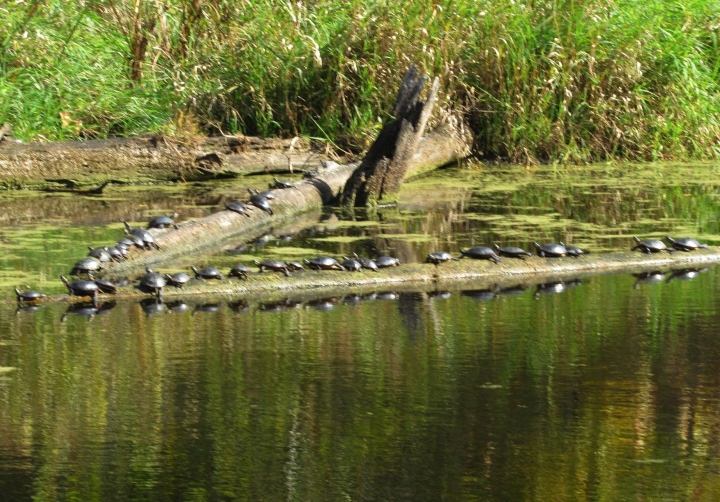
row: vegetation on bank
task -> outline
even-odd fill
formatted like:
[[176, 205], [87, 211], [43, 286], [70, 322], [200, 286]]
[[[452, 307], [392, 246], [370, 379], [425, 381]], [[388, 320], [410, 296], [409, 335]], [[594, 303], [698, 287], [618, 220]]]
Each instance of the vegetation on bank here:
[[701, 0], [468, 0], [417, 2], [412, 0], [335, 2], [202, 0], [0, 0], [0, 121], [11, 122], [18, 138], [61, 140], [155, 132], [177, 136], [228, 133], [269, 136], [303, 135], [320, 138], [339, 148], [361, 150], [367, 146], [391, 106], [404, 71], [411, 63], [441, 80], [443, 93], [438, 121], [465, 122], [477, 134], [476, 149], [483, 156], [518, 161], [589, 161], [607, 159], [686, 159], [716, 157], [720, 152], [720, 3]]

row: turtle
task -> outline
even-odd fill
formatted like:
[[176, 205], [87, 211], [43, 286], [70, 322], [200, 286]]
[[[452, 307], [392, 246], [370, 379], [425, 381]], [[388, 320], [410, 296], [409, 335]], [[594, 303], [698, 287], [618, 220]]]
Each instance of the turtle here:
[[186, 273], [181, 271], [171, 275], [169, 274], [165, 274], [165, 279], [167, 284], [172, 286], [176, 288], [182, 288], [185, 284], [191, 280], [191, 276]]
[[21, 292], [16, 286], [15, 290], [17, 297], [18, 303], [34, 303], [46, 297], [46, 295], [33, 290], [28, 290]]
[[642, 240], [637, 237], [633, 237], [636, 244], [631, 250], [639, 249], [641, 252], [648, 253], [653, 253], [665, 251], [672, 252], [673, 250], [672, 248], [668, 248], [665, 243], [660, 240], [649, 239], [647, 240]]
[[296, 261], [287, 261], [286, 263], [289, 269], [293, 271], [295, 271], [304, 270], [304, 266], [300, 263]]
[[248, 211], [251, 207], [240, 201], [230, 201], [225, 203], [225, 207], [226, 209], [248, 217], [252, 217]]
[[127, 254], [127, 248], [122, 247], [122, 250], [120, 246], [110, 246], [112, 247], [107, 247], [107, 251], [113, 261], [120, 262], [124, 260]]
[[375, 262], [378, 268], [386, 268], [400, 265], [400, 261], [397, 258], [388, 256], [381, 256], [377, 258], [376, 257]]
[[251, 195], [249, 202], [254, 206], [266, 212], [271, 215], [273, 215], [273, 211], [271, 207], [270, 203], [268, 199], [265, 195], [257, 193], [253, 193], [249, 188]]
[[73, 296], [92, 297], [94, 303], [97, 303], [97, 295], [100, 288], [95, 282], [86, 280], [77, 280], [70, 283], [62, 274], [60, 277], [62, 281], [69, 290], [69, 294]]
[[99, 287], [101, 292], [109, 294], [117, 294], [117, 286], [109, 280], [105, 279], [93, 279], [93, 282]]
[[130, 241], [130, 245], [137, 247], [141, 249], [146, 249], [145, 241], [140, 237], [136, 235], [131, 233], [126, 229], [125, 230], [126, 237], [118, 242], [125, 242], [125, 240]]
[[276, 197], [275, 193], [271, 190], [260, 191], [256, 189], [254, 189], [248, 188], [248, 192], [252, 195], [259, 195], [264, 197], [269, 200], [272, 200], [276, 198]]
[[692, 238], [678, 238], [674, 239], [666, 235], [665, 239], [670, 242], [674, 249], [687, 252], [695, 250], [699, 248], [708, 248], [707, 244], [703, 244], [699, 243], [696, 239]]
[[443, 251], [436, 251], [438, 252], [433, 252], [429, 254], [426, 258], [425, 262], [435, 264], [437, 267], [441, 263], [453, 260], [458, 261], [460, 258], [453, 257], [450, 253]]
[[213, 279], [222, 280], [223, 276], [220, 271], [215, 268], [211, 267], [207, 267], [200, 270], [198, 270], [193, 266], [189, 267], [191, 268], [197, 278], [208, 279]]
[[165, 278], [151, 269], [146, 267], [146, 273], [140, 280], [139, 288], [141, 291], [156, 295], [158, 299], [162, 299], [162, 290], [166, 283]]
[[289, 189], [294, 188], [299, 190], [299, 189], [296, 184], [288, 180], [279, 180], [278, 178], [274, 177], [274, 184], [270, 184], [269, 186], [270, 188], [283, 189]]
[[229, 277], [237, 277], [241, 279], [247, 279], [250, 272], [250, 269], [246, 266], [242, 264], [237, 264], [231, 268], [228, 274]]
[[92, 257], [85, 257], [77, 262], [71, 270], [69, 275], [75, 275], [86, 274], [89, 276], [91, 276], [93, 272], [97, 272], [103, 268], [102, 262], [96, 258]]
[[256, 260], [254, 261], [255, 265], [259, 267], [259, 271], [260, 273], [266, 270], [282, 272], [288, 277], [292, 274], [290, 274], [288, 265], [284, 262], [278, 260], [274, 260], [270, 259], [259, 262]]
[[567, 256], [571, 256], [577, 258], [580, 256], [588, 253], [588, 251], [582, 249], [576, 246], [570, 245], [566, 245], [561, 241], [559, 244], [565, 247], [567, 255]]
[[172, 217], [164, 215], [158, 216], [153, 218], [148, 224], [146, 228], [148, 229], [153, 228], [166, 228], [173, 227], [174, 229], [178, 229], [178, 226], [175, 222], [173, 218], [177, 216], [177, 212]]
[[354, 256], [356, 260], [360, 262], [363, 268], [371, 270], [376, 272], [380, 271], [375, 261], [371, 259], [367, 258], [362, 258], [357, 255], [357, 253], [353, 253]]
[[331, 257], [327, 256], [319, 256], [309, 260], [305, 259], [304, 262], [308, 267], [308, 268], [319, 271], [322, 270], [329, 270], [333, 269], [338, 270], [345, 270], [343, 266], [335, 259]]
[[500, 247], [497, 243], [493, 243], [494, 248], [500, 256], [504, 256], [504, 257], [524, 259], [525, 256], [532, 256], [532, 254], [519, 247], [508, 246], [504, 247]]
[[350, 271], [361, 271], [363, 267], [361, 262], [354, 258], [343, 256], [343, 261], [341, 264], [345, 270]]
[[94, 248], [90, 246], [88, 246], [89, 251], [88, 256], [96, 258], [101, 262], [105, 263], [113, 260], [113, 259], [108, 250], [108, 246], [98, 247]]
[[563, 245], [556, 243], [550, 243], [541, 245], [534, 241], [534, 245], [537, 251], [538, 256], [543, 257], [562, 257], [567, 255], [567, 249]]
[[125, 221], [124, 223], [126, 230], [129, 234], [134, 235], [138, 237], [142, 240], [143, 244], [146, 249], [150, 249], [154, 248], [159, 250], [160, 248], [152, 235], [148, 230], [138, 227], [131, 228], [128, 222]]
[[464, 250], [460, 249], [461, 256], [460, 258], [468, 257], [474, 259], [481, 259], [490, 260], [497, 264], [500, 260], [498, 254], [492, 249], [488, 247], [482, 246], [477, 246]]

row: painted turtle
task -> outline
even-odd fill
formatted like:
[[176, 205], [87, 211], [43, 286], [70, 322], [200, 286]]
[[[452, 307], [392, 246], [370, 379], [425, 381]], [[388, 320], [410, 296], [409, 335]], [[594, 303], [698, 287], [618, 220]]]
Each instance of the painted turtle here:
[[577, 258], [582, 255], [587, 254], [588, 252], [576, 246], [570, 245], [565, 245], [561, 240], [560, 245], [564, 246], [566, 250], [567, 256], [571, 256]]
[[182, 288], [185, 284], [191, 280], [191, 276], [184, 272], [178, 272], [172, 275], [168, 274], [165, 274], [166, 283], [176, 288]]
[[288, 180], [279, 180], [278, 178], [274, 177], [274, 184], [270, 184], [269, 186], [270, 188], [283, 189], [289, 189], [294, 188], [299, 190], [299, 188], [292, 182]]
[[567, 249], [562, 245], [558, 243], [550, 243], [541, 245], [534, 241], [534, 245], [536, 249], [538, 256], [543, 257], [562, 257], [567, 255]]
[[357, 259], [344, 256], [341, 264], [345, 270], [350, 271], [361, 271], [363, 267], [361, 262]]
[[400, 265], [400, 261], [397, 258], [388, 256], [379, 256], [375, 261], [378, 268], [386, 268]]
[[228, 274], [229, 277], [237, 277], [241, 279], [247, 279], [250, 272], [250, 269], [246, 266], [242, 264], [237, 264], [231, 268]]
[[109, 252], [107, 246], [94, 248], [88, 245], [89, 252], [87, 256], [96, 258], [103, 263], [112, 261], [112, 257]]
[[117, 286], [113, 283], [106, 279], [94, 279], [93, 281], [100, 289], [103, 293], [112, 294], [117, 294]]
[[164, 215], [159, 216], [155, 217], [148, 223], [147, 227], [148, 229], [153, 228], [167, 228], [172, 227], [176, 229], [179, 227], [175, 222], [173, 218], [178, 214], [176, 213], [172, 217]]
[[162, 299], [162, 290], [166, 284], [166, 280], [160, 274], [153, 272], [150, 268], [146, 268], [146, 273], [140, 280], [139, 288], [141, 291], [156, 295], [158, 299]]
[[308, 259], [303, 260], [305, 264], [311, 269], [319, 271], [322, 270], [329, 270], [333, 269], [338, 270], [345, 270], [343, 266], [335, 259], [331, 257], [327, 256], [320, 256], [307, 260]]
[[436, 251], [438, 252], [433, 252], [429, 254], [426, 258], [425, 262], [435, 264], [437, 267], [441, 263], [453, 260], [457, 261], [460, 259], [453, 257], [450, 253], [443, 251]]
[[195, 273], [196, 278], [208, 279], [213, 279], [222, 280], [223, 276], [220, 271], [215, 268], [211, 267], [207, 267], [200, 270], [198, 270], [193, 266], [191, 266], [191, 270]]
[[259, 271], [260, 273], [266, 270], [274, 271], [278, 272], [282, 272], [288, 277], [292, 274], [290, 274], [288, 265], [284, 262], [277, 260], [266, 260], [259, 262], [255, 260], [255, 265], [259, 267]]
[[371, 259], [367, 258], [362, 258], [357, 255], [357, 253], [353, 253], [356, 260], [360, 262], [363, 268], [371, 270], [377, 272], [379, 271], [378, 267], [375, 261]]
[[648, 253], [653, 253], [665, 251], [672, 252], [673, 250], [665, 245], [665, 243], [660, 240], [656, 240], [652, 239], [642, 240], [637, 237], [633, 237], [636, 244], [631, 250], [639, 249], [641, 252]]
[[127, 248], [122, 249], [118, 246], [114, 246], [110, 247], [107, 247], [107, 251], [113, 261], [120, 262], [124, 260], [127, 253]]
[[154, 248], [156, 249], [160, 249], [159, 245], [155, 241], [154, 237], [152, 235], [148, 230], [138, 227], [132, 228], [125, 220], [124, 224], [129, 235], [133, 235], [141, 239], [143, 244], [143, 248], [150, 249]]
[[695, 250], [699, 248], [708, 248], [707, 244], [703, 244], [699, 243], [696, 239], [692, 238], [678, 238], [674, 239], [666, 235], [666, 240], [677, 250], [689, 252]]
[[293, 271], [296, 271], [305, 270], [303, 265], [300, 263], [296, 261], [287, 261], [286, 263], [289, 269]]
[[89, 276], [91, 276], [93, 272], [97, 272], [103, 268], [103, 264], [97, 258], [91, 257], [85, 257], [77, 262], [74, 266], [72, 270], [70, 271], [70, 275], [75, 275], [86, 274]]
[[482, 246], [478, 246], [465, 250], [460, 249], [461, 258], [468, 257], [474, 259], [481, 259], [493, 261], [495, 264], [499, 263], [500, 259], [496, 252], [492, 249], [488, 247]]
[[60, 277], [62, 281], [68, 289], [71, 296], [92, 297], [94, 302], [97, 303], [97, 295], [100, 288], [94, 281], [78, 280], [70, 282], [62, 275]]
[[125, 240], [130, 241], [130, 245], [137, 247], [144, 250], [146, 247], [144, 240], [138, 236], [129, 232], [126, 228], [125, 231], [126, 237], [122, 240], [118, 242], [125, 242]]
[[232, 201], [224, 203], [226, 209], [248, 217], [252, 217], [247, 210], [252, 209], [252, 208], [248, 206], [244, 203], [240, 201]]
[[259, 194], [254, 194], [251, 192], [251, 196], [249, 202], [254, 206], [266, 212], [271, 215], [273, 215], [273, 211], [270, 204], [269, 199], [265, 195]]
[[532, 253], [528, 252], [521, 248], [512, 246], [502, 247], [495, 243], [492, 244], [494, 248], [500, 256], [504, 256], [504, 257], [524, 259], [525, 256], [532, 256]]
[[32, 303], [37, 302], [41, 299], [46, 297], [46, 295], [33, 290], [29, 290], [22, 292], [16, 287], [15, 290], [17, 297], [18, 302], [23, 303]]

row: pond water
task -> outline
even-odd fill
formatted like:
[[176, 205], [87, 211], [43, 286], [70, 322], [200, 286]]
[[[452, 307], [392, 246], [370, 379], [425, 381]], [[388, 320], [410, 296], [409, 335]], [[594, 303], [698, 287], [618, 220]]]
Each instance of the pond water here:
[[[118, 301], [91, 310], [56, 304], [18, 310], [11, 287], [24, 284], [43, 291], [61, 292], [57, 278], [92, 246], [115, 241], [125, 220], [140, 222], [152, 215], [178, 211], [182, 220], [215, 211], [224, 196], [267, 181], [255, 179], [188, 186], [114, 187], [102, 198], [29, 193], [1, 193], [0, 243], [0, 488], [1, 500], [512, 500], [720, 500], [720, 268], [636, 277], [626, 274], [593, 277], [576, 283], [500, 290], [380, 291], [372, 295], [264, 303], [224, 297], [166, 303]], [[255, 243], [234, 243], [201, 259], [221, 267], [260, 256], [290, 259], [316, 253], [393, 253], [405, 262], [420, 261], [431, 249], [451, 250], [495, 241], [527, 247], [533, 241], [565, 240], [597, 252], [630, 247], [630, 236], [692, 235], [712, 244], [720, 243], [718, 166], [603, 166], [568, 168], [481, 167], [470, 165], [438, 172], [406, 184], [399, 205], [371, 214], [326, 210], [307, 229], [277, 230]]]

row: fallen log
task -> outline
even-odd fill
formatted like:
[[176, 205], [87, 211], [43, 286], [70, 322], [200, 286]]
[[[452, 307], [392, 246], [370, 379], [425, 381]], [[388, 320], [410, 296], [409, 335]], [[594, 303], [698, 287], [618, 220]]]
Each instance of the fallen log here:
[[[269, 272], [253, 273], [245, 280], [228, 278], [218, 281], [193, 280], [181, 289], [166, 287], [163, 296], [167, 299], [188, 297], [244, 299], [250, 301], [270, 301], [288, 297], [299, 298], [341, 297], [350, 294], [363, 294], [381, 291], [427, 291], [467, 289], [497, 291], [506, 288], [576, 280], [599, 275], [621, 273], [636, 273], [687, 269], [698, 270], [720, 262], [720, 246], [688, 252], [646, 254], [627, 251], [586, 255], [579, 258], [541, 258], [533, 256], [525, 260], [503, 259], [498, 265], [488, 261], [466, 259], [437, 266], [423, 263], [402, 264], [398, 267], [383, 269], [378, 272], [308, 271], [294, 272], [289, 278], [282, 274]], [[147, 298], [147, 294], [130, 287], [120, 289], [117, 295], [101, 295], [105, 300]], [[64, 294], [47, 297], [43, 302], [71, 302], [81, 300]], [[178, 269], [162, 269], [158, 272], [173, 272]]]

